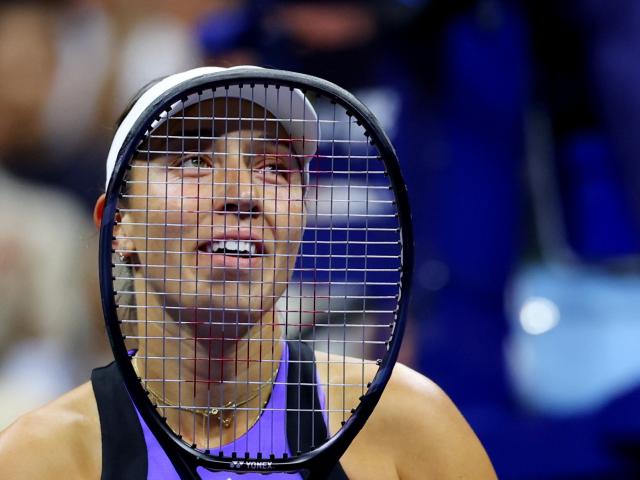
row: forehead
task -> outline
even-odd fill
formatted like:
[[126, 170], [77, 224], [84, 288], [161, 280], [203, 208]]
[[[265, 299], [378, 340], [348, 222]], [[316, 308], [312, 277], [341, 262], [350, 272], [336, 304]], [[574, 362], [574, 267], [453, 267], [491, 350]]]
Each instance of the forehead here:
[[272, 114], [259, 104], [250, 100], [226, 97], [203, 100], [191, 105], [171, 116], [165, 124], [158, 127], [155, 131], [156, 135], [166, 131], [172, 135], [179, 135], [183, 132], [187, 132], [201, 136], [208, 136], [212, 134], [219, 136], [238, 131], [253, 131], [259, 134], [268, 134], [270, 138], [278, 139], [288, 139], [289, 135], [284, 125], [288, 119], [276, 119]]
[[176, 112], [156, 127], [138, 149], [137, 158], [161, 157], [168, 155], [178, 155], [199, 152], [208, 153], [225, 151], [229, 149], [236, 150], [240, 147], [258, 151], [265, 149], [287, 152], [291, 143], [287, 131], [278, 120], [260, 105], [247, 100], [229, 97], [203, 100]]

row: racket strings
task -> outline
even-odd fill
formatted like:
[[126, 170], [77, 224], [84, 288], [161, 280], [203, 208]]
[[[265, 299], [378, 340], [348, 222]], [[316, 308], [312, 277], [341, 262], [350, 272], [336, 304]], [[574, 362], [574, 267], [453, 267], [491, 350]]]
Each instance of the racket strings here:
[[[312, 95], [318, 118], [310, 118], [305, 108], [295, 117], [277, 118], [254, 98], [264, 98], [270, 87], [256, 86], [243, 93], [244, 100], [211, 92], [199, 92], [195, 103], [172, 106], [155, 120], [136, 152], [123, 184], [114, 232], [113, 280], [122, 331], [135, 354], [141, 384], [175, 433], [197, 449], [215, 455], [283, 456], [283, 424], [294, 418], [297, 428], [290, 455], [318, 447], [315, 420], [306, 428], [305, 418], [320, 414], [332, 437], [350, 416], [369, 387], [392, 334], [401, 283], [402, 250], [399, 221], [393, 190], [381, 156], [364, 127], [339, 104], [318, 94]], [[315, 359], [284, 363], [287, 350], [303, 343], [316, 352]], [[292, 112], [296, 97], [292, 89], [278, 89], [276, 104], [285, 96]], [[274, 378], [296, 362], [297, 378]], [[303, 386], [318, 392], [305, 404]], [[292, 387], [297, 393], [293, 403], [285, 398]], [[307, 367], [315, 372], [310, 381], [303, 378]], [[193, 162], [192, 156], [208, 157], [207, 163]], [[310, 139], [294, 132], [316, 131]], [[225, 409], [224, 419], [209, 412]], [[176, 159], [186, 159], [190, 166], [176, 165]], [[198, 248], [208, 242], [215, 251]]]

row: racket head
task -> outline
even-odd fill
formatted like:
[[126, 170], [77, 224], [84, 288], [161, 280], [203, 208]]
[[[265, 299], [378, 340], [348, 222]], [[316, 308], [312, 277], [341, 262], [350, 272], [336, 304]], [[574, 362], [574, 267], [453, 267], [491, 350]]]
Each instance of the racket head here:
[[[105, 320], [114, 356], [130, 395], [140, 414], [183, 476], [193, 475], [198, 466], [213, 470], [259, 471], [317, 471], [338, 460], [373, 411], [388, 381], [397, 358], [403, 333], [413, 265], [413, 250], [410, 213], [406, 189], [393, 146], [373, 114], [356, 98], [344, 89], [322, 79], [292, 72], [247, 67], [204, 72], [161, 91], [136, 116], [122, 136], [108, 185], [100, 234], [100, 282]], [[131, 337], [123, 326], [122, 307], [116, 301], [118, 290], [114, 243], [122, 212], [122, 203], [133, 165], [141, 148], [153, 133], [181, 113], [179, 105], [185, 106], [194, 95], [238, 88], [254, 90], [276, 88], [285, 95], [300, 92], [317, 107], [333, 105], [333, 119], [323, 110], [314, 124], [318, 134], [311, 141], [317, 144], [312, 154], [303, 146], [297, 155], [310, 165], [301, 176], [304, 193], [306, 226], [287, 286], [299, 287], [296, 305], [274, 305], [273, 309], [286, 316], [285, 325], [294, 329], [286, 336], [315, 345], [316, 325], [323, 323], [316, 318], [323, 313], [328, 330], [335, 327], [331, 318], [331, 284], [362, 284], [357, 290], [363, 298], [360, 321], [344, 320], [344, 330], [361, 324], [364, 350], [368, 317], [376, 317], [375, 341], [377, 348], [373, 358], [368, 360], [376, 365], [375, 374], [364, 384], [357, 405], [348, 405], [340, 428], [321, 444], [309, 450], [284, 455], [267, 451], [256, 455], [234, 450], [230, 456], [186, 441], [169, 424], [132, 365]], [[380, 309], [366, 307], [371, 289], [381, 291], [379, 283], [393, 284], [394, 294], [379, 303]], [[375, 228], [369, 226], [369, 221], [384, 233], [384, 245], [396, 243], [391, 255], [380, 254], [379, 246], [373, 240]], [[343, 301], [337, 309], [348, 313], [353, 291], [348, 289], [339, 290]], [[353, 137], [341, 143], [335, 131], [335, 125], [354, 129]], [[304, 334], [303, 325], [309, 326], [300, 313], [305, 311], [312, 314], [313, 335]], [[364, 180], [373, 182], [384, 195], [373, 198], [371, 186], [361, 184]], [[367, 152], [360, 161], [357, 154], [349, 150], [356, 143]], [[350, 205], [359, 202], [360, 217], [350, 211]], [[337, 270], [345, 272], [340, 283], [330, 273]], [[374, 209], [375, 200], [381, 197], [384, 209]], [[345, 335], [341, 353], [346, 352], [348, 342]], [[321, 243], [329, 254], [317, 253]], [[317, 286], [322, 284], [329, 289], [318, 292]], [[333, 127], [333, 132], [327, 130], [322, 120]], [[334, 210], [335, 205], [342, 205], [339, 215]], [[319, 299], [324, 299], [323, 308], [317, 306]], [[274, 118], [280, 124], [290, 119]], [[150, 268], [141, 262], [137, 269]], [[340, 268], [333, 268], [331, 262], [338, 262]], [[359, 189], [366, 194], [355, 198]], [[336, 339], [329, 338], [330, 349]], [[334, 235], [328, 240], [321, 235]], [[290, 292], [282, 297], [289, 300]]]

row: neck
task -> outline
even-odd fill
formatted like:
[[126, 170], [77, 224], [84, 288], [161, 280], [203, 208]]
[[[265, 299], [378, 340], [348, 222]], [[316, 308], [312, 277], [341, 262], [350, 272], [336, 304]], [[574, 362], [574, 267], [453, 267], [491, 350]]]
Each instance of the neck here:
[[[187, 398], [191, 405], [210, 406], [212, 398], [218, 398], [227, 403], [242, 399], [247, 391], [251, 392], [261, 384], [271, 380], [278, 368], [282, 349], [280, 328], [274, 324], [272, 315], [265, 315], [262, 320], [237, 336], [225, 335], [224, 328], [215, 330], [205, 325], [188, 325], [178, 324], [169, 319], [161, 323], [147, 322], [139, 328], [140, 339], [136, 356], [140, 375], [149, 382], [150, 388], [175, 403], [184, 403]], [[178, 401], [179, 396], [183, 402]]]
[[[221, 340], [214, 335], [206, 337], [195, 335], [195, 329], [170, 322], [166, 324], [148, 323], [145, 335], [148, 339], [140, 342], [134, 365], [152, 399], [160, 408], [172, 429], [198, 445], [209, 445], [213, 448], [222, 446], [248, 430], [255, 422], [271, 394], [273, 384], [279, 368], [283, 345], [280, 328], [275, 326], [271, 315], [262, 322], [250, 328], [239, 338]], [[148, 337], [160, 337], [166, 340], [152, 339]]]

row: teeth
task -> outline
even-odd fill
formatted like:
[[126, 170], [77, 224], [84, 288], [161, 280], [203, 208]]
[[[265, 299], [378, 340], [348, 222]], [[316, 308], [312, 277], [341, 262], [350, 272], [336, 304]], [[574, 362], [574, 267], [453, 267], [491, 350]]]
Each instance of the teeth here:
[[240, 254], [251, 255], [255, 255], [257, 250], [255, 244], [251, 242], [230, 240], [226, 241], [215, 241], [206, 245], [206, 253], [219, 253], [236, 252]]

